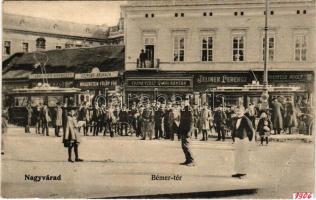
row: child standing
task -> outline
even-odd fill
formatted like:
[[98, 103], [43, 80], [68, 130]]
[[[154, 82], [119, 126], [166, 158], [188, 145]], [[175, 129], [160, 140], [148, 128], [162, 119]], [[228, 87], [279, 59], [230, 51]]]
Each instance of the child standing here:
[[259, 133], [261, 140], [261, 144], [262, 146], [265, 139], [266, 141], [266, 145], [268, 145], [269, 137], [270, 134], [273, 129], [271, 120], [269, 119], [267, 114], [265, 113], [267, 112], [262, 112], [259, 120], [257, 128], [257, 132]]

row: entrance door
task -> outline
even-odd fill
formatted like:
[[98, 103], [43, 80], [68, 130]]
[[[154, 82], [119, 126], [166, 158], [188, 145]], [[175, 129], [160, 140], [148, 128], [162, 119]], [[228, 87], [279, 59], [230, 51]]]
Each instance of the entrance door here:
[[150, 67], [148, 68], [153, 68], [154, 66], [154, 45], [145, 45], [145, 49], [146, 55], [148, 62], [147, 64], [146, 62], [146, 66]]

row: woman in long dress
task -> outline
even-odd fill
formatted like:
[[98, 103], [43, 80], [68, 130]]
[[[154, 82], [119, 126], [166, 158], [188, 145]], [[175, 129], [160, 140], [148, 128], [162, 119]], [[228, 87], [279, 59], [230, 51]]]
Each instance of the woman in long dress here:
[[74, 162], [72, 159], [72, 149], [74, 149], [75, 158], [75, 162], [82, 162], [83, 160], [79, 158], [78, 148], [80, 143], [80, 137], [78, 131], [78, 125], [77, 120], [75, 116], [75, 111], [73, 108], [68, 114], [67, 118], [67, 122], [65, 134], [63, 135], [63, 139], [64, 147], [68, 148], [68, 161], [70, 162]]

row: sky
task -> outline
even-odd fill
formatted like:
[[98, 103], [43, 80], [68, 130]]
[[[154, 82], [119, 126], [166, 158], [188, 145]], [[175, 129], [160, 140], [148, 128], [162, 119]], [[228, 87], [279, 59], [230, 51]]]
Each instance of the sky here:
[[120, 14], [120, 5], [125, 4], [127, 1], [4, 1], [2, 7], [3, 5], [3, 12], [7, 13], [37, 17], [61, 20], [74, 22], [86, 24], [92, 24], [101, 25], [105, 24], [109, 26], [117, 25]]

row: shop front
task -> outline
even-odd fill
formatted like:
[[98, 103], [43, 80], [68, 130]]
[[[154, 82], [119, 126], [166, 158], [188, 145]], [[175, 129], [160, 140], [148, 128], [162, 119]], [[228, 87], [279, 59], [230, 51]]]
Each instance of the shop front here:
[[[248, 72], [219, 72], [197, 73], [194, 76], [194, 98], [196, 103], [199, 104], [208, 103], [211, 107], [242, 105], [246, 106], [250, 103], [256, 105], [260, 102], [263, 88], [262, 86], [263, 78], [263, 71], [256, 71], [254, 72], [250, 71]], [[314, 72], [302, 72], [284, 71], [280, 72], [276, 71], [272, 71], [268, 73], [269, 93], [270, 97], [269, 101], [276, 97], [281, 97], [285, 98], [290, 97], [296, 101], [300, 98], [307, 98], [311, 103], [313, 90]]]
[[81, 73], [75, 75], [75, 86], [81, 89], [83, 93], [78, 98], [79, 104], [85, 101], [92, 105], [96, 102], [100, 105], [111, 103], [120, 105], [122, 102], [122, 94], [120, 90], [120, 86], [119, 73], [118, 71], [112, 71], [110, 72], [103, 72]]
[[143, 103], [146, 101], [158, 101], [162, 103], [165, 103], [169, 101], [176, 101], [181, 102], [186, 96], [193, 97], [193, 81], [192, 77], [176, 77], [178, 76], [170, 77], [171, 76], [165, 77], [155, 77], [157, 76], [152, 77], [148, 76], [149, 77], [130, 77], [126, 78], [125, 82], [126, 100], [127, 104], [130, 105], [134, 102], [139, 103], [139, 102]]
[[256, 78], [249, 72], [205, 72], [201, 73], [194, 73], [194, 91], [195, 91], [194, 95], [195, 103], [201, 105], [205, 103], [212, 107], [216, 107], [221, 105], [225, 105], [229, 106], [234, 105], [242, 105], [245, 103], [244, 94], [236, 92], [232, 92], [229, 93], [221, 91], [217, 89], [219, 87], [230, 88], [234, 91], [234, 88], [238, 88], [253, 82], [252, 81]]
[[[271, 71], [268, 76], [269, 84], [276, 87], [297, 87], [299, 88], [301, 92], [298, 92], [293, 95], [294, 99], [296, 100], [300, 98], [305, 98], [311, 101], [312, 103], [314, 88], [314, 72], [312, 71], [287, 71], [277, 72]], [[279, 96], [289, 96], [288, 92], [284, 91], [279, 93], [275, 92], [270, 95], [273, 98]], [[261, 80], [263, 80], [263, 77], [262, 72], [256, 72]]]

